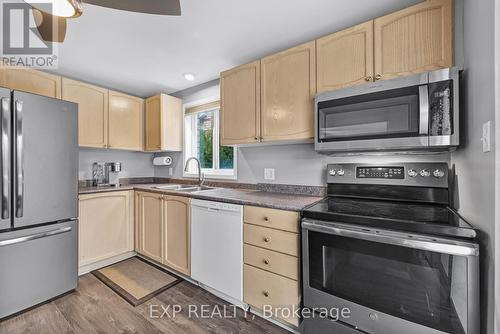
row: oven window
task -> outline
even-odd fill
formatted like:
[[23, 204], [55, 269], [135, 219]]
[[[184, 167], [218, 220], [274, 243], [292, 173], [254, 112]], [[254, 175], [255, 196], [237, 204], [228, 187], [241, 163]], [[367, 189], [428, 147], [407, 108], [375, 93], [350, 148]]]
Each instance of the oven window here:
[[335, 296], [384, 313], [448, 333], [460, 334], [465, 333], [462, 324], [466, 324], [467, 305], [466, 258], [351, 238], [330, 235], [309, 231], [309, 278], [311, 287]]
[[418, 86], [370, 94], [322, 102], [318, 103], [318, 137], [321, 142], [344, 140], [372, 139], [394, 137], [408, 137], [419, 136], [419, 95]]

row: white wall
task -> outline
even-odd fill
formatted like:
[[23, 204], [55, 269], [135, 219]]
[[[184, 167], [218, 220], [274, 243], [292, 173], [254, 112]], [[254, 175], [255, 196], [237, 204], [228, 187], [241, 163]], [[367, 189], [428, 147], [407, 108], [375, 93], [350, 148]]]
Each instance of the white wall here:
[[120, 177], [150, 177], [154, 176], [154, 169], [152, 163], [152, 158], [153, 154], [148, 153], [101, 149], [79, 148], [79, 180], [92, 179], [92, 162], [122, 162], [122, 172], [120, 173]]
[[463, 85], [462, 90], [462, 102], [463, 114], [462, 123], [465, 134], [462, 139], [463, 148], [451, 155], [451, 161], [456, 170], [457, 178], [457, 196], [459, 212], [475, 226], [481, 230], [481, 267], [482, 281], [481, 294], [482, 328], [481, 333], [493, 333], [494, 307], [494, 255], [495, 205], [495, 146], [493, 142], [492, 152], [483, 153], [480, 139], [482, 135], [482, 124], [487, 121], [492, 121], [492, 127], [495, 121], [494, 78], [494, 0], [483, 0], [479, 2], [466, 0], [465, 4], [464, 19], [464, 72], [462, 76]]

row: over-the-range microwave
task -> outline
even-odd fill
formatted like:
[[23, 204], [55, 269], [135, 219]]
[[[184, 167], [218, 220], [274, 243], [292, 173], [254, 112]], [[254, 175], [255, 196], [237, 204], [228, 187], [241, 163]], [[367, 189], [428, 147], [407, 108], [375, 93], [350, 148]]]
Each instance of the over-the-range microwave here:
[[459, 146], [459, 70], [455, 67], [388, 80], [380, 81], [369, 84], [318, 94], [315, 101], [315, 150], [324, 153], [370, 151], [398, 151], [445, 150]]

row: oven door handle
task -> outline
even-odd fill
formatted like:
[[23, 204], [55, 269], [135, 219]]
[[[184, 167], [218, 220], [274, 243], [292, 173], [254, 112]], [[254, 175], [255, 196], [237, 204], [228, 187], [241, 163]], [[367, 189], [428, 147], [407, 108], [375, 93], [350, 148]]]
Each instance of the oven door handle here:
[[419, 125], [419, 134], [425, 136], [429, 134], [429, 115], [430, 111], [429, 98], [429, 94], [428, 85], [419, 86], [419, 107], [420, 111], [419, 120], [420, 118]]
[[370, 230], [359, 227], [349, 227], [328, 223], [322, 223], [317, 221], [303, 220], [302, 227], [307, 230], [345, 237], [358, 239], [404, 247], [428, 251], [457, 256], [479, 256], [479, 248], [477, 244], [463, 242], [446, 239], [428, 237], [417, 235], [406, 234], [395, 232], [389, 232], [381, 230]]

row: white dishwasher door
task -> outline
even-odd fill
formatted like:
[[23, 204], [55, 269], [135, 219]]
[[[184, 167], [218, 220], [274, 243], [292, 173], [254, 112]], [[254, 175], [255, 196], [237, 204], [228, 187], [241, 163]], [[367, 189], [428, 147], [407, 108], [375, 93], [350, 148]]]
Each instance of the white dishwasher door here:
[[243, 301], [243, 208], [239, 205], [199, 200], [193, 199], [191, 203], [192, 216], [191, 227], [191, 272], [192, 278], [209, 287], [239, 301]]

